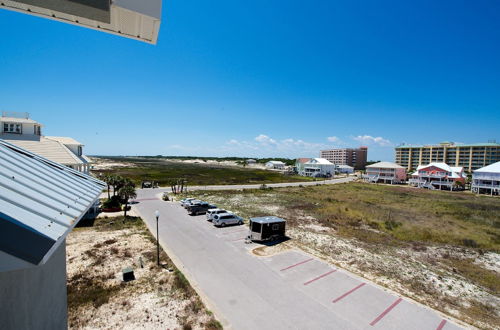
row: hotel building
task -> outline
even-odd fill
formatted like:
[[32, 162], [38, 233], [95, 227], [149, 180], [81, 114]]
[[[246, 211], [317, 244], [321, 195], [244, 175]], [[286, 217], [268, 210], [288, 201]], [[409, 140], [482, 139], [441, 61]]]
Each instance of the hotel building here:
[[401, 145], [395, 148], [395, 159], [396, 163], [404, 167], [409, 171], [416, 170], [418, 166], [433, 163], [444, 163], [454, 167], [464, 167], [465, 171], [470, 172], [483, 167], [494, 163], [500, 161], [500, 144], [493, 142], [474, 144], [465, 144], [449, 142], [444, 142], [436, 145]]
[[325, 159], [336, 165], [347, 165], [352, 167], [357, 170], [360, 170], [365, 168], [367, 160], [367, 147], [361, 147], [356, 149], [352, 148], [340, 148], [324, 150], [320, 150], [320, 157]]

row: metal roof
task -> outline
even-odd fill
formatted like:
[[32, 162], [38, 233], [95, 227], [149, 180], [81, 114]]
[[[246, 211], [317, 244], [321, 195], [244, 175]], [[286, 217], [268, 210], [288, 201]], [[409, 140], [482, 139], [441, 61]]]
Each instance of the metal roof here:
[[404, 167], [392, 162], [379, 162], [377, 163], [376, 163], [366, 166], [366, 168], [385, 168], [400, 169], [404, 169]]
[[474, 171], [474, 173], [500, 173], [500, 162], [497, 162], [490, 165], [486, 166]]
[[284, 219], [274, 216], [268, 216], [264, 217], [260, 217], [250, 218], [251, 221], [263, 224], [267, 223], [271, 223], [286, 222]]
[[50, 136], [45, 136], [45, 138], [57, 141], [65, 145], [79, 145], [83, 146], [83, 144], [70, 137], [66, 137]]
[[28, 14], [101, 31], [154, 44], [156, 45], [161, 19], [162, 0], [84, 0], [53, 0], [49, 1], [45, 0], [2, 0], [0, 3], [0, 8], [12, 10]]
[[44, 263], [51, 255], [75, 225], [99, 197], [105, 184], [94, 178], [39, 156], [0, 139], [0, 271], [5, 271], [8, 264], [12, 267], [17, 264], [27, 264], [36, 265]]
[[335, 165], [326, 159], [320, 158], [312, 158], [305, 164], [311, 164], [328, 165]]
[[439, 148], [448, 147], [446, 148], [461, 147], [500, 147], [500, 143], [491, 142], [467, 144], [461, 143], [446, 142], [441, 144], [418, 145], [404, 144], [397, 146], [396, 145], [396, 149], [407, 148], [429, 148], [427, 147]]
[[76, 155], [61, 142], [52, 138], [47, 138], [42, 136], [37, 139], [22, 139], [22, 137], [15, 139], [5, 139], [3, 140], [24, 149], [51, 160], [52, 161], [66, 165], [75, 165], [88, 163], [88, 159], [83, 158]]

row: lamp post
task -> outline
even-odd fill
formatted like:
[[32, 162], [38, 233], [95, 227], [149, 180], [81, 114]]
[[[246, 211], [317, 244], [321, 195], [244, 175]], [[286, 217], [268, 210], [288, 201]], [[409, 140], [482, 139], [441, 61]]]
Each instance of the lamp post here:
[[157, 237], [157, 265], [160, 266], [160, 258], [159, 253], [160, 255], [159, 246], [159, 231], [158, 222], [160, 215], [160, 213], [157, 209], [154, 214], [155, 214], [156, 220], [157, 234], [156, 239]]

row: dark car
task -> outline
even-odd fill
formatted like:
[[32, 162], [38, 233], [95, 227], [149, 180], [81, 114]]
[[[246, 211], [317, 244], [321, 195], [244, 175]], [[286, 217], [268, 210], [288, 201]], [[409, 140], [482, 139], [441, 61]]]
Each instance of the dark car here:
[[205, 214], [209, 209], [215, 209], [216, 207], [215, 205], [207, 203], [208, 202], [202, 202], [200, 203], [191, 205], [187, 207], [188, 213], [191, 215]]

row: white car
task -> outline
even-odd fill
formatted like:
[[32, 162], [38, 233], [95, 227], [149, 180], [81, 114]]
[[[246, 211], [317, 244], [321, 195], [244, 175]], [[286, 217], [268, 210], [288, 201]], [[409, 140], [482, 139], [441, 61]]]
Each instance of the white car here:
[[241, 225], [244, 223], [243, 218], [231, 213], [220, 213], [222, 214], [217, 214], [213, 216], [213, 220], [212, 221], [215, 227], [216, 226], [224, 227], [227, 225]]
[[207, 211], [206, 215], [207, 221], [212, 221], [214, 216], [214, 215], [218, 214], [227, 213], [233, 213], [223, 209], [215, 208], [216, 209], [211, 209]]

